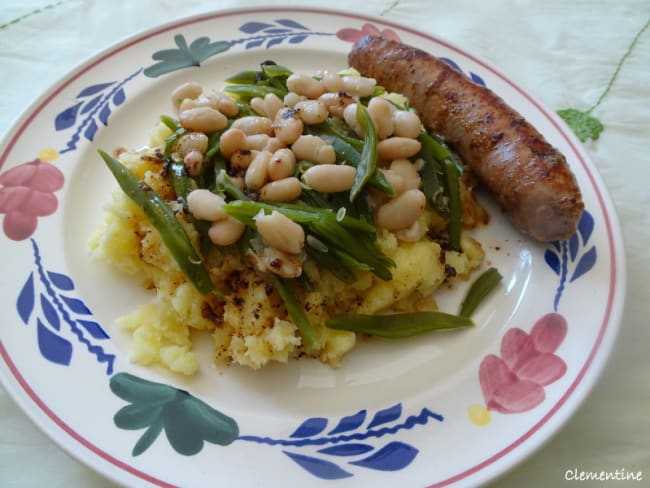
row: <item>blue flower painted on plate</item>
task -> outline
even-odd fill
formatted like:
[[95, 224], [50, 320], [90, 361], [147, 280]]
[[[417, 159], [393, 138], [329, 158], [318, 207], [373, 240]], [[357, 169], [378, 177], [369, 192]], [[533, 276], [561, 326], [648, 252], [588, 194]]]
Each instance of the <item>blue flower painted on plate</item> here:
[[597, 251], [595, 245], [588, 246], [594, 227], [594, 218], [586, 209], [579, 220], [577, 232], [570, 238], [564, 241], [556, 241], [551, 243], [552, 247], [546, 250], [544, 256], [545, 261], [560, 280], [554, 299], [554, 310], [558, 311], [558, 306], [566, 285], [573, 282], [591, 270], [597, 261]]
[[250, 36], [232, 40], [221, 40], [211, 42], [209, 37], [200, 37], [189, 43], [182, 34], [177, 34], [174, 38], [176, 48], [167, 49], [156, 51], [151, 58], [158, 62], [144, 69], [144, 74], [149, 77], [157, 77], [184, 68], [200, 66], [202, 62], [215, 55], [226, 51], [238, 44], [243, 44], [246, 50], [258, 48], [269, 48], [287, 42], [291, 44], [299, 44], [311, 36], [333, 36], [333, 33], [316, 32], [301, 24], [291, 19], [278, 19], [272, 22], [259, 22], [255, 21], [247, 22], [239, 27], [239, 31]]
[[63, 334], [62, 325], [66, 324], [79, 342], [85, 345], [88, 351], [94, 355], [99, 363], [106, 363], [106, 374], [112, 374], [115, 358], [114, 354], [106, 354], [98, 342], [110, 338], [99, 324], [93, 320], [92, 314], [83, 301], [73, 295], [75, 288], [73, 280], [67, 275], [48, 270], [43, 267], [40, 251], [36, 241], [31, 239], [36, 270], [30, 272], [17, 298], [16, 307], [19, 316], [24, 324], [36, 323], [37, 341], [40, 353], [48, 361], [63, 366], [69, 366], [72, 360], [74, 346]]
[[61, 154], [75, 150], [82, 137], [92, 142], [101, 124], [106, 126], [114, 108], [123, 104], [127, 98], [124, 89], [124, 85], [140, 73], [143, 69], [139, 69], [119, 82], [115, 81], [94, 84], [84, 88], [78, 93], [74, 104], [64, 109], [55, 117], [54, 124], [56, 131], [60, 132], [75, 129], [63, 149], [59, 151]]
[[443, 421], [442, 416], [424, 407], [418, 415], [412, 415], [399, 422], [403, 415], [400, 403], [378, 411], [368, 420], [368, 410], [362, 410], [352, 415], [341, 418], [328, 432], [330, 420], [323, 417], [308, 418], [299, 425], [287, 439], [277, 439], [255, 436], [239, 436], [240, 440], [248, 441], [271, 445], [278, 445], [291, 448], [281, 450], [294, 462], [314, 476], [329, 480], [346, 478], [354, 475], [351, 471], [353, 467], [384, 471], [397, 471], [405, 468], [414, 460], [419, 451], [414, 446], [398, 440], [384, 442], [379, 440], [383, 437], [396, 434], [401, 431], [411, 429], [417, 425], [426, 425], [430, 420]]

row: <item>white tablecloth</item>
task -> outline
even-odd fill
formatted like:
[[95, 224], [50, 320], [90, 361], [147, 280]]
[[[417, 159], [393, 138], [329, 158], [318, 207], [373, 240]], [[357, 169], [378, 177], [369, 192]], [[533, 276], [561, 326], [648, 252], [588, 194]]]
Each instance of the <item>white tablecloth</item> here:
[[[546, 446], [494, 484], [501, 487], [539, 487], [573, 485], [578, 482], [565, 480], [566, 470], [642, 472], [643, 481], [620, 482], [616, 486], [650, 486], [650, 323], [650, 296], [648, 289], [650, 267], [650, 29], [641, 36], [608, 93], [593, 113], [606, 127], [598, 140], [585, 143], [610, 192], [620, 217], [626, 247], [628, 290], [622, 329], [611, 358], [599, 383], [572, 419]], [[491, 62], [552, 109], [571, 107], [586, 110], [598, 99], [631, 42], [650, 17], [650, 3], [646, 0], [607, 1], [519, 0], [481, 2], [466, 0], [364, 0], [363, 13], [378, 15], [449, 40]], [[54, 2], [47, 0], [0, 0], [0, 134], [5, 133], [30, 102], [85, 58], [127, 36], [173, 19], [212, 10], [260, 5], [265, 2], [250, 0], [219, 0], [211, 2], [196, 0], [73, 0]], [[13, 487], [108, 487], [112, 484], [68, 456], [33, 426], [0, 387], [0, 486]], [[349, 0], [329, 0], [324, 7], [343, 9], [353, 8]], [[312, 5], [304, 1], [286, 1], [284, 5]]]

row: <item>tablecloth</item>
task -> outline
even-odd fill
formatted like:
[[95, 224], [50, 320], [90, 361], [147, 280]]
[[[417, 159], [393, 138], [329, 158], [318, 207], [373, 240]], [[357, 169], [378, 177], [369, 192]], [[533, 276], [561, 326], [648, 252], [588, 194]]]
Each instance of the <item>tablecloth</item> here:
[[[650, 17], [650, 3], [646, 0], [609, 1], [517, 0], [486, 1], [454, 0], [365, 0], [362, 12], [379, 16], [446, 39], [491, 62], [552, 110], [571, 108], [588, 112], [604, 125], [598, 140], [589, 139], [584, 144], [610, 191], [621, 222], [627, 262], [628, 287], [622, 327], [610, 361], [594, 390], [565, 427], [534, 455], [493, 484], [500, 487], [536, 487], [582, 485], [607, 486], [607, 482], [578, 482], [566, 473], [623, 470], [642, 473], [642, 479], [611, 483], [617, 486], [650, 486], [650, 342], [648, 278], [650, 274], [650, 98], [650, 31], [643, 31]], [[218, 9], [257, 6], [266, 3], [253, 0], [218, 0], [207, 2], [196, 0], [68, 0], [53, 2], [46, 0], [1, 0], [0, 7], [0, 131], [3, 135], [29, 103], [85, 58], [127, 36], [180, 17]], [[0, 485], [7, 487], [109, 487], [114, 485], [69, 456], [32, 425], [0, 387]], [[332, 0], [316, 6], [343, 9], [353, 8], [348, 0]], [[283, 2], [288, 6], [313, 4], [304, 0]]]

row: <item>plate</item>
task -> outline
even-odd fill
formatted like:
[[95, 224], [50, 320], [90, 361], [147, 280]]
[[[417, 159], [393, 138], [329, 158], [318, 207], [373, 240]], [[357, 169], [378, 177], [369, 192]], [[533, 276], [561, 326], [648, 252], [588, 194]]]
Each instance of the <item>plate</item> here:
[[[0, 156], [0, 209], [3, 225], [0, 247], [5, 258], [0, 287], [4, 323], [0, 333], [1, 379], [24, 412], [67, 452], [114, 481], [130, 486], [279, 485], [467, 486], [487, 483], [522, 461], [563, 426], [589, 392], [603, 368], [619, 328], [625, 288], [623, 249], [617, 217], [600, 177], [579, 143], [560, 119], [488, 63], [443, 40], [379, 18], [317, 9], [262, 8], [216, 12], [173, 22], [128, 39], [87, 60], [33, 103], [3, 140]], [[115, 184], [96, 153], [97, 148], [141, 147], [160, 114], [170, 112], [169, 92], [189, 78], [218, 89], [226, 76], [269, 59], [301, 72], [343, 69], [351, 43], [366, 33], [378, 33], [430, 51], [499, 95], [537, 127], [567, 158], [583, 191], [586, 208], [576, 234], [566, 241], [542, 244], [516, 233], [487, 197], [492, 224], [476, 233], [490, 262], [504, 274], [503, 283], [475, 315], [477, 327], [459, 334], [433, 335], [410, 340], [365, 342], [349, 354], [338, 370], [305, 360], [273, 365], [260, 371], [210, 365], [208, 344], [197, 346], [206, 359], [198, 376], [186, 380], [155, 368], [143, 368], [129, 362], [129, 340], [113, 325], [116, 318], [146, 300], [146, 293], [130, 280], [89, 259], [85, 242], [98, 225]], [[464, 289], [441, 292], [440, 305], [443, 310], [455, 310]]]

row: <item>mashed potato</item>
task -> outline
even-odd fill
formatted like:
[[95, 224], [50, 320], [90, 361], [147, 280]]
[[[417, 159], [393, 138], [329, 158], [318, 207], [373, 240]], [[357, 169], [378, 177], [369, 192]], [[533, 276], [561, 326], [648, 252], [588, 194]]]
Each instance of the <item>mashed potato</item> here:
[[[483, 252], [479, 243], [469, 237], [462, 237], [462, 252], [443, 250], [438, 243], [425, 237], [415, 242], [400, 241], [392, 231], [378, 231], [378, 246], [395, 264], [390, 281], [383, 281], [369, 271], [357, 272], [358, 278], [353, 284], [345, 284], [309, 258], [304, 262], [302, 271], [314, 286], [308, 290], [297, 291], [299, 299], [315, 330], [318, 345], [311, 350], [303, 344], [297, 328], [288, 316], [283, 302], [268, 276], [257, 269], [235, 249], [214, 247], [204, 260], [214, 282], [227, 296], [223, 302], [210, 295], [203, 295], [189, 282], [140, 208], [120, 191], [116, 191], [106, 209], [105, 221], [88, 242], [91, 255], [142, 281], [142, 285], [151, 291], [151, 300], [118, 320], [118, 325], [132, 334], [132, 361], [145, 365], [159, 364], [178, 374], [192, 375], [201, 367], [193, 349], [193, 340], [197, 334], [211, 334], [214, 346], [214, 359], [221, 363], [242, 365], [257, 369], [273, 361], [286, 362], [293, 358], [313, 357], [335, 368], [355, 345], [356, 333], [326, 328], [325, 320], [347, 311], [368, 314], [391, 310], [401, 311], [436, 310], [433, 293], [446, 280], [467, 278], [470, 272], [482, 264]], [[118, 151], [120, 161], [167, 200], [174, 200], [174, 193], [163, 174], [161, 149], [171, 131], [161, 124], [151, 135], [151, 145], [139, 151]], [[198, 233], [184, 213], [180, 210], [177, 215], [196, 248], [200, 246]], [[435, 215], [425, 214], [426, 225], [430, 226]], [[472, 207], [476, 204], [464, 198], [464, 206]]]

